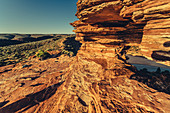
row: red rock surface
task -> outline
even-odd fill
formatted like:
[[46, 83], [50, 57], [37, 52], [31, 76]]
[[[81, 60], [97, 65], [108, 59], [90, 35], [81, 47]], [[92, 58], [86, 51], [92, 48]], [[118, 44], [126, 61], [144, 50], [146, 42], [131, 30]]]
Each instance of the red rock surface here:
[[[113, 0], [95, 0], [91, 1], [87, 0], [79, 0], [77, 4], [78, 10], [76, 14], [80, 21], [77, 21], [71, 24], [77, 28], [73, 31], [77, 33], [77, 40], [85, 39], [84, 40], [104, 41], [103, 43], [108, 39], [117, 39], [125, 41], [125, 43], [136, 43], [140, 43], [141, 53], [147, 58], [170, 66], [170, 56], [169, 52], [170, 50], [169, 45], [165, 47], [165, 44], [170, 41], [169, 36], [170, 38], [170, 27], [169, 29], [170, 24], [169, 17], [170, 7], [169, 0], [161, 1], [163, 0]], [[156, 53], [161, 53], [161, 55]]]
[[[146, 78], [149, 77], [146, 72], [141, 74], [145, 77], [143, 79], [139, 72], [137, 74], [135, 68], [126, 62], [125, 53], [129, 46], [137, 44], [144, 43], [143, 40], [145, 28], [148, 24], [148, 21], [139, 21], [142, 15], [133, 16], [133, 12], [137, 11], [137, 7], [143, 7], [138, 4], [142, 4], [146, 7], [153, 4], [154, 0], [150, 1], [146, 0], [90, 0], [78, 0], [77, 5], [77, 17], [80, 19], [71, 24], [75, 27], [76, 36], [76, 40], [79, 40], [83, 44], [75, 57], [62, 56], [58, 57], [58, 62], [56, 62], [56, 58], [40, 61], [33, 59], [23, 64], [18, 64], [14, 66], [8, 66], [0, 68], [1, 80], [1, 89], [0, 112], [5, 113], [19, 112], [32, 113], [58, 113], [62, 112], [65, 113], [69, 112], [74, 113], [80, 113], [84, 112], [93, 113], [133, 113], [131, 112], [138, 113], [138, 112], [145, 113], [166, 113], [170, 112], [170, 95], [163, 90], [168, 91], [163, 82], [169, 74], [169, 73], [165, 76], [157, 77], [153, 75], [155, 79], [150, 81], [146, 81], [146, 85], [139, 81], [151, 80]], [[152, 82], [158, 86], [157, 90], [152, 88]], [[161, 6], [163, 2], [157, 0], [157, 4]], [[165, 84], [169, 87], [169, 83], [167, 79]], [[160, 86], [164, 92], [159, 92], [159, 88]], [[25, 64], [29, 67], [20, 68]], [[158, 75], [161, 75], [160, 71]]]
[[[170, 55], [169, 53], [170, 49], [168, 44], [168, 46], [164, 46], [164, 44], [170, 41], [170, 15], [169, 17], [170, 11], [170, 0], [164, 0], [166, 1], [158, 0], [146, 0], [140, 3], [130, 6], [124, 6], [120, 13], [120, 15], [124, 17], [124, 18], [129, 17], [135, 22], [146, 22], [146, 24], [143, 29], [143, 33], [142, 40], [140, 47], [141, 49], [141, 53], [148, 58], [152, 60], [158, 60], [158, 62], [165, 64], [169, 66], [170, 66]], [[158, 50], [161, 54], [161, 55], [156, 53]]]
[[[79, 50], [78, 57], [73, 58], [66, 56], [61, 56], [57, 58], [53, 58], [42, 61], [36, 59], [32, 59], [28, 61], [15, 65], [6, 66], [0, 68], [1, 78], [1, 85], [0, 112], [5, 113], [19, 112], [28, 113], [40, 113], [69, 112], [73, 113], [78, 112], [121, 112], [145, 112], [166, 113], [170, 111], [169, 106], [170, 100], [170, 96], [167, 94], [150, 88], [146, 85], [135, 80], [129, 79], [129, 77], [135, 73], [129, 70], [126, 66], [130, 66], [123, 61], [118, 59], [117, 57], [110, 57], [106, 56], [105, 52], [100, 54], [96, 54], [96, 47], [92, 50], [87, 48], [87, 51], [83, 50], [84, 47], [82, 46], [82, 54]], [[22, 68], [26, 63], [29, 67]], [[89, 54], [89, 50], [92, 52]]]
[[[67, 56], [61, 56], [57, 58], [53, 58], [42, 61], [40, 61], [34, 58], [16, 65], [5, 66], [0, 68], [1, 78], [1, 85], [0, 112], [5, 113], [19, 112], [28, 113], [40, 113], [69, 112], [73, 113], [78, 112], [121, 112], [164, 112], [169, 112], [169, 107], [170, 97], [169, 95], [150, 88], [146, 85], [135, 80], [128, 79], [134, 73], [125, 66], [132, 67], [116, 57], [108, 57], [106, 52], [102, 52], [97, 54], [96, 48], [84, 50], [84, 46], [82, 46], [77, 56], [72, 58]], [[23, 68], [26, 63], [27, 67]], [[88, 47], [89, 46], [91, 48], [89, 43]]]

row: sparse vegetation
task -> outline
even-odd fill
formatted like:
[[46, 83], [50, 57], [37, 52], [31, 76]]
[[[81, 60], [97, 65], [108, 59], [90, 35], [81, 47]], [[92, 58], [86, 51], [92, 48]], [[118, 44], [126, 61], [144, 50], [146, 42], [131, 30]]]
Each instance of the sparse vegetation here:
[[[60, 44], [63, 39], [67, 37], [73, 37], [74, 35], [63, 35], [61, 36], [49, 39], [33, 42], [20, 44], [7, 46], [1, 47], [0, 48], [0, 66], [3, 66], [20, 62], [21, 61], [28, 59], [30, 56], [34, 55], [38, 52], [37, 56], [44, 59], [45, 58], [48, 56], [49, 57], [46, 51], [50, 51], [57, 50], [61, 51], [62, 54], [66, 54], [72, 56], [73, 53], [72, 53], [67, 50], [62, 49], [59, 44]], [[41, 49], [41, 53], [40, 51]]]
[[128, 51], [128, 54], [139, 54], [140, 49], [139, 46], [131, 46]]
[[139, 46], [131, 46], [130, 50], [135, 51], [136, 51], [136, 52], [140, 50]]
[[47, 51], [39, 50], [36, 54], [36, 56], [42, 59], [46, 59], [46, 58], [50, 57], [50, 55]]
[[70, 51], [63, 49], [61, 52], [61, 54], [65, 54], [71, 56], [73, 56], [75, 54], [71, 51]]

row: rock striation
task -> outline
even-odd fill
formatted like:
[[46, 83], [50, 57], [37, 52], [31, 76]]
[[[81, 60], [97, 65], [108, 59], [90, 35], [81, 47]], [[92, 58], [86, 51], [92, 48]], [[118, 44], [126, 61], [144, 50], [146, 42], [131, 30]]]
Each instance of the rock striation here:
[[[164, 61], [163, 63], [169, 65], [169, 48], [165, 47], [165, 42], [168, 46], [169, 37], [162, 38], [166, 30], [166, 36], [168, 36], [168, 30], [169, 6], [169, 1], [164, 1], [136, 0], [95, 0], [91, 1], [87, 0], [78, 0], [77, 5], [77, 11], [76, 15], [79, 20], [78, 20], [70, 24], [75, 28], [74, 32], [76, 33], [76, 40], [80, 41], [82, 45], [77, 55], [77, 62], [79, 66], [74, 65], [75, 73], [79, 73], [81, 79], [84, 75], [84, 79], [87, 83], [90, 78], [86, 76], [89, 75], [93, 76], [93, 79], [97, 77], [96, 81], [90, 80], [90, 86], [97, 81], [98, 83], [97, 87], [100, 87], [100, 83], [108, 81], [109, 86], [106, 87], [113, 87], [117, 84], [120, 83], [116, 81], [127, 79], [130, 83], [132, 82], [129, 78], [133, 78], [133, 71], [128, 69], [133, 69], [133, 67], [126, 63], [126, 57], [124, 56], [130, 45], [131, 46], [140, 45], [141, 49], [141, 53], [146, 57], [152, 59]], [[152, 106], [148, 99], [139, 101], [144, 102], [143, 107], [139, 108], [134, 105], [138, 103], [134, 102], [139, 99], [139, 97], [135, 98], [131, 95], [132, 101], [124, 101], [127, 99], [122, 100], [119, 98], [118, 100], [122, 102], [123, 109], [113, 106], [116, 108], [109, 108], [109, 105], [111, 105], [111, 100], [118, 99], [114, 97], [118, 96], [114, 91], [110, 93], [107, 89], [102, 92], [107, 94], [106, 95], [98, 96], [92, 93], [91, 89], [81, 89], [80, 87], [79, 91], [84, 90], [83, 92], [90, 97], [94, 97], [90, 101], [92, 102], [99, 99], [99, 101], [95, 103], [93, 109], [88, 108], [88, 112], [141, 112], [161, 112], [170, 111], [166, 108], [160, 108], [156, 101], [153, 106]], [[147, 90], [138, 88], [138, 90], [145, 91], [144, 95], [145, 94], [151, 96]], [[123, 81], [123, 87], [129, 86], [127, 82]], [[154, 55], [156, 50], [157, 54], [159, 51], [162, 56]], [[113, 79], [117, 79], [114, 83], [109, 83]], [[155, 97], [158, 99], [160, 93], [157, 93]], [[167, 105], [170, 101], [168, 100], [163, 104]], [[133, 88], [128, 91], [136, 91]], [[103, 103], [102, 101], [103, 99], [108, 101]], [[86, 99], [82, 100], [85, 103], [87, 103]], [[157, 35], [155, 30], [154, 31], [157, 26]], [[157, 80], [151, 83], [155, 84]], [[169, 90], [162, 88], [164, 90], [168, 91]], [[91, 105], [89, 104], [84, 104], [89, 106]], [[135, 94], [138, 95], [142, 94], [140, 91], [140, 94]], [[129, 105], [133, 106], [132, 109]], [[136, 84], [132, 84], [136, 87]], [[114, 94], [111, 96], [108, 94]], [[146, 73], [144, 74], [148, 77]], [[157, 89], [153, 86], [151, 87]], [[127, 103], [132, 103], [128, 105]], [[136, 75], [140, 75], [139, 73]], [[98, 108], [97, 106], [101, 106]]]
[[124, 17], [124, 18], [129, 17], [135, 22], [146, 22], [146, 24], [143, 29], [143, 33], [142, 40], [140, 47], [141, 49], [141, 53], [148, 58], [152, 60], [163, 61], [162, 63], [166, 64], [166, 65], [170, 66], [170, 54], [169, 52], [170, 50], [168, 42], [170, 41], [170, 15], [169, 17], [170, 11], [170, 0], [165, 1], [159, 0], [145, 0], [143, 2], [129, 6], [126, 6], [121, 10], [120, 15]]
[[[31, 64], [33, 65], [25, 69], [29, 69], [30, 73], [26, 74], [25, 70], [16, 68], [11, 70], [7, 68], [6, 71], [2, 71], [4, 79], [9, 80], [7, 74], [13, 74], [10, 76], [17, 76], [11, 72], [21, 72], [18, 76], [19, 82], [20, 83], [20, 78], [25, 80], [31, 77], [40, 76], [35, 81], [31, 78], [30, 84], [35, 87], [33, 91], [28, 84], [20, 84], [20, 88], [20, 92], [25, 91], [25, 93], [17, 96], [17, 90], [13, 88], [6, 88], [1, 92], [3, 97], [1, 100], [0, 112], [4, 113], [21, 112], [48, 113], [65, 113], [69, 112], [74, 113], [80, 113], [84, 112], [93, 113], [139, 113], [137, 112], [146, 113], [166, 113], [170, 112], [170, 102], [169, 87], [169, 78], [164, 85], [163, 81], [169, 76], [169, 72], [164, 73], [158, 72], [157, 77], [152, 75], [152, 73], [147, 74], [142, 72], [143, 78], [140, 74], [142, 73], [136, 73], [136, 69], [131, 65], [126, 62], [125, 54], [129, 47], [130, 46], [141, 44], [142, 47], [151, 52], [154, 52], [156, 44], [153, 43], [154, 48], [149, 45], [144, 45], [148, 37], [146, 35], [149, 30], [146, 30], [147, 26], [153, 28], [149, 22], [163, 19], [154, 16], [158, 11], [158, 15], [165, 14], [168, 18], [168, 12], [169, 8], [164, 7], [164, 5], [168, 7], [170, 3], [159, 0], [155, 1], [156, 0], [78, 0], [77, 5], [77, 11], [76, 16], [80, 19], [70, 24], [75, 28], [74, 32], [76, 33], [76, 40], [80, 41], [82, 44], [76, 56], [68, 61], [69, 57], [60, 57], [56, 65], [52, 59]], [[146, 8], [151, 8], [151, 5], [156, 10], [148, 10], [149, 13], [138, 13], [138, 11], [147, 12]], [[164, 47], [168, 48], [169, 46], [168, 38], [166, 38], [162, 52]], [[37, 64], [45, 70], [34, 71]], [[168, 57], [169, 54], [164, 53], [162, 58]], [[156, 84], [159, 88], [155, 88], [152, 84]], [[57, 66], [61, 69], [52, 69]], [[5, 87], [4, 82], [6, 81], [2, 81], [3, 87]], [[45, 64], [49, 68], [43, 68]], [[15, 83], [15, 79], [11, 79], [11, 81]], [[29, 88], [28, 92], [24, 87]], [[10, 96], [6, 93], [8, 92], [12, 95]], [[147, 15], [148, 20], [144, 19]], [[149, 75], [150, 79], [146, 79]], [[151, 77], [155, 78], [153, 81]], [[61, 73], [58, 72], [62, 69]], [[161, 32], [161, 29], [157, 29]], [[150, 35], [154, 37], [156, 35]], [[165, 52], [168, 52], [167, 48]], [[149, 53], [145, 54], [149, 56]], [[161, 13], [164, 10], [166, 11]]]
[[169, 66], [170, 56], [169, 52], [170, 50], [168, 42], [170, 41], [170, 21], [169, 17], [170, 7], [169, 0], [164, 1], [160, 0], [156, 1], [157, 0], [95, 0], [91, 1], [85, 0], [78, 0], [77, 7], [78, 5], [76, 16], [80, 19], [72, 24], [76, 29], [73, 31], [77, 33], [77, 40], [92, 41], [104, 44], [109, 43], [115, 43], [129, 45], [133, 46], [133, 43], [140, 44], [141, 51], [140, 51], [143, 55], [149, 59], [158, 61]]

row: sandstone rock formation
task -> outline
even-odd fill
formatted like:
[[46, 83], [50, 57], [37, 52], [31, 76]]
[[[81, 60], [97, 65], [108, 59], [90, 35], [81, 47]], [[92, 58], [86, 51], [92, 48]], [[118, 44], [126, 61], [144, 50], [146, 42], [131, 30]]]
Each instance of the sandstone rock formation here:
[[[70, 58], [67, 56], [61, 56], [58, 58], [53, 58], [42, 61], [35, 59], [30, 59], [29, 61], [18, 63], [20, 64], [5, 66], [0, 68], [0, 78], [1, 76], [0, 85], [0, 112], [5, 113], [21, 112], [24, 113], [40, 113], [69, 112], [73, 113], [78, 112], [98, 112], [96, 113], [105, 112], [156, 112], [169, 112], [169, 104], [170, 98], [168, 94], [162, 93], [155, 90], [142, 83], [130, 79], [125, 75], [130, 75], [133, 73], [126, 69], [122, 70], [121, 66], [124, 65], [122, 61], [117, 59], [115, 63], [115, 70], [105, 70], [109, 72], [103, 73], [104, 67], [100, 64], [101, 60], [96, 61], [79, 59], [79, 63], [75, 58]], [[143, 77], [147, 80], [147, 75]], [[23, 65], [27, 65], [27, 67], [23, 67]], [[154, 82], [158, 85], [159, 82]], [[135, 75], [131, 78], [133, 78], [137, 75]], [[75, 63], [74, 65], [71, 63]]]
[[[169, 52], [170, 50], [168, 42], [170, 41], [170, 15], [169, 17], [170, 11], [170, 0], [163, 1], [161, 0], [145, 0], [143, 2], [129, 6], [126, 6], [121, 10], [120, 15], [124, 17], [124, 18], [129, 17], [136, 23], [137, 22], [146, 22], [146, 24], [143, 29], [143, 33], [142, 40], [140, 47], [141, 49], [141, 53], [148, 58], [153, 60], [153, 59], [163, 63], [169, 66], [170, 66], [170, 54]], [[164, 45], [168, 44], [167, 45], [167, 46]]]
[[[53, 58], [46, 61], [37, 62], [35, 65], [33, 62], [31, 66], [25, 68], [30, 71], [27, 75], [24, 69], [20, 69], [16, 65], [13, 70], [8, 67], [2, 71], [3, 75], [3, 81], [1, 83], [4, 89], [1, 93], [2, 96], [0, 106], [0, 112], [7, 113], [17, 112], [54, 113], [65, 113], [69, 112], [74, 113], [81, 113], [85, 112], [92, 113], [135, 113], [139, 112], [146, 113], [166, 113], [170, 112], [170, 95], [164, 92], [159, 92], [159, 91], [149, 87], [146, 85], [130, 78], [136, 79], [138, 76], [134, 67], [126, 62], [126, 58], [125, 55], [126, 51], [130, 46], [142, 43], [143, 44], [146, 40], [143, 41], [145, 27], [148, 25], [150, 18], [147, 22], [142, 20], [145, 14], [136, 12], [140, 12], [156, 3], [160, 6], [160, 7], [170, 3], [159, 0], [155, 1], [156, 0], [78, 0], [77, 5], [77, 11], [76, 15], [80, 19], [70, 24], [75, 27], [76, 39], [80, 41], [82, 45], [76, 56], [68, 61], [69, 58], [61, 57], [55, 65]], [[155, 77], [156, 79], [161, 78], [162, 80], [156, 80], [152, 82], [159, 86], [163, 86], [161, 91], [168, 89], [169, 88], [164, 88], [163, 79], [169, 76], [169, 72], [167, 76], [159, 77]], [[19, 90], [14, 88], [8, 84], [4, 85], [6, 81], [11, 81], [21, 88]], [[149, 10], [150, 13], [148, 19], [155, 15], [152, 10]], [[156, 48], [146, 45], [142, 47], [148, 47], [152, 51]], [[160, 13], [158, 9], [163, 10], [163, 8], [153, 7], [157, 8], [153, 11]], [[17, 77], [18, 82], [16, 80], [14, 72], [20, 73]], [[168, 16], [168, 8], [167, 8], [163, 16]], [[169, 47], [169, 43], [166, 41], [164, 45]], [[8, 79], [9, 74], [15, 78]], [[43, 67], [42, 69], [36, 68], [38, 63], [38, 67]], [[31, 85], [27, 84], [26, 81], [27, 79]], [[43, 68], [45, 64], [49, 68]], [[37, 75], [39, 78], [34, 79]], [[63, 72], [59, 73], [60, 69]], [[165, 84], [169, 86], [168, 82]], [[30, 88], [35, 87], [34, 90]], [[143, 80], [142, 76], [140, 80]], [[20, 92], [26, 92], [24, 93], [18, 93]], [[150, 85], [151, 81], [148, 82]], [[140, 7], [142, 7], [140, 11]]]
[[[170, 30], [169, 26], [170, 24], [169, 17], [170, 7], [169, 0], [164, 1], [160, 0], [103, 0], [96, 0], [92, 1], [84, 0], [79, 0], [77, 4], [78, 7], [77, 16], [80, 20], [73, 23], [72, 25], [76, 28], [75, 32], [77, 33], [77, 38], [87, 40], [92, 40], [96, 41], [100, 43], [115, 43], [115, 39], [120, 41], [118, 42], [122, 42], [129, 43], [132, 47], [132, 43], [140, 43], [141, 53], [146, 57], [152, 60], [158, 60], [159, 62], [163, 61], [164, 64], [169, 65], [170, 57], [169, 50], [170, 52], [169, 43], [168, 45], [170, 34]], [[111, 38], [113, 40], [108, 40]]]

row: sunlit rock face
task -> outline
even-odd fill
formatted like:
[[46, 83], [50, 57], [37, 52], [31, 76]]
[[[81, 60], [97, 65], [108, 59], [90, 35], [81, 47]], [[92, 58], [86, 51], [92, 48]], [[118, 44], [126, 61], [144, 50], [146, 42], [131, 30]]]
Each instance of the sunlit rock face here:
[[[33, 62], [31, 67], [27, 69], [16, 67], [7, 68], [5, 71], [0, 71], [0, 73], [6, 72], [2, 80], [8, 80], [12, 84], [5, 84], [2, 88], [5, 92], [1, 92], [2, 98], [0, 98], [0, 113], [11, 113], [15, 112], [40, 113], [170, 113], [170, 87], [169, 72], [162, 72], [157, 70], [156, 74], [150, 73], [145, 69], [137, 72], [135, 68], [126, 62], [125, 54], [129, 47], [135, 45], [141, 45], [141, 52], [146, 56], [167, 61], [169, 58], [169, 39], [162, 36], [161, 33], [168, 37], [168, 19], [169, 15], [168, 13], [170, 8], [168, 8], [169, 0], [90, 0], [78, 0], [77, 5], [77, 11], [76, 16], [80, 19], [70, 24], [75, 28], [74, 32], [76, 33], [76, 40], [80, 41], [82, 44], [76, 56], [71, 58], [63, 56], [60, 56], [57, 64], [54, 60], [50, 60], [41, 62]], [[15, 79], [15, 75], [22, 79], [37, 75], [39, 77], [36, 80], [28, 82], [25, 86], [23, 83], [19, 78], [19, 82], [22, 88], [13, 88], [18, 83]], [[3, 81], [0, 83], [4, 83], [7, 81]], [[30, 83], [34, 88], [30, 87]], [[39, 84], [43, 82], [45, 84]]]
[[141, 53], [148, 58], [151, 59], [157, 60], [157, 61], [165, 64], [169, 66], [170, 66], [170, 52], [169, 54], [170, 49], [169, 46], [170, 46], [168, 42], [170, 41], [170, 0], [164, 0], [166, 1], [158, 0], [146, 0], [140, 3], [130, 6], [126, 6], [121, 10], [120, 15], [124, 17], [124, 18], [129, 17], [135, 22], [146, 22], [146, 24], [143, 29], [143, 33], [142, 40], [140, 47], [141, 49]]
[[[151, 38], [147, 35], [152, 29], [149, 31], [149, 27], [156, 26], [158, 27], [158, 25], [153, 25], [154, 21], [158, 20], [162, 21], [163, 17], [161, 18], [154, 18], [153, 11], [149, 11], [147, 19], [145, 19], [145, 14], [139, 14], [143, 11], [148, 8], [152, 8], [149, 6], [156, 2], [160, 7], [164, 4], [168, 4], [168, 1], [163, 3], [158, 1], [130, 0], [78, 0], [77, 5], [77, 11], [76, 15], [79, 20], [78, 20], [70, 24], [75, 28], [74, 32], [76, 33], [76, 40], [80, 41], [82, 45], [76, 57], [77, 60], [75, 61], [70, 70], [74, 70], [73, 77], [70, 78], [69, 81], [73, 80], [68, 87], [77, 86], [76, 84], [80, 84], [75, 89], [69, 88], [78, 95], [80, 102], [85, 105], [82, 107], [77, 105], [77, 110], [81, 108], [86, 112], [165, 112], [170, 110], [167, 108], [168, 100], [163, 97], [165, 101], [161, 102], [164, 107], [159, 104], [158, 102], [150, 103], [150, 100], [144, 96], [145, 94], [152, 97], [154, 93], [150, 87], [148, 91], [144, 87], [140, 88], [138, 87], [140, 83], [129, 79], [131, 75], [135, 74], [128, 68], [134, 68], [126, 63], [125, 58], [125, 53], [129, 46], [137, 45], [141, 45], [141, 51], [143, 55], [149, 58], [153, 58], [153, 54], [155, 50], [163, 50], [169, 51], [163, 46], [159, 46], [156, 42], [150, 41], [154, 39], [154, 33], [150, 34]], [[163, 45], [168, 46], [168, 38], [162, 40], [154, 40], [161, 43], [167, 43]], [[170, 96], [165, 94], [157, 92], [154, 98], [151, 99], [155, 100], [161, 98], [159, 94]], [[164, 53], [163, 58], [168, 56], [168, 53]], [[152, 43], [152, 47], [144, 43]], [[77, 80], [72, 78], [79, 78], [80, 81], [77, 82]], [[144, 52], [150, 50], [150, 53], [144, 53]], [[142, 98], [138, 95], [143, 95], [144, 98], [140, 99]], [[125, 89], [132, 92], [127, 93]], [[144, 46], [148, 50], [143, 50]], [[70, 103], [71, 107], [75, 105]], [[158, 13], [163, 14], [155, 9]], [[169, 15], [166, 11], [165, 15]], [[156, 29], [160, 31], [161, 33], [161, 29]], [[133, 88], [130, 84], [133, 84]], [[119, 91], [119, 94], [115, 93]], [[119, 101], [122, 103], [119, 105]]]
[[77, 11], [76, 16], [80, 19], [71, 24], [75, 27], [74, 31], [77, 35], [77, 40], [84, 42], [82, 43], [90, 42], [101, 43], [99, 44], [112, 46], [119, 45], [129, 45], [140, 44], [141, 54], [149, 59], [154, 60], [167, 65], [170, 65], [170, 56], [169, 52], [170, 50], [169, 46], [170, 36], [170, 21], [169, 17], [170, 7], [170, 0], [163, 1], [161, 0], [104, 0], [79, 0], [77, 3]]
[[[79, 40], [90, 41], [94, 41], [101, 44], [114, 45], [120, 44], [119, 45], [130, 43], [140, 43], [143, 35], [143, 27], [145, 26], [146, 22], [139, 22], [135, 23], [131, 18], [124, 18], [120, 16], [120, 12], [121, 10], [124, 6], [122, 1], [111, 1], [107, 0], [107, 2], [105, 1], [95, 1], [88, 3], [85, 1], [78, 2], [78, 3], [82, 3], [82, 7], [86, 7], [86, 8], [82, 10], [82, 8], [77, 3], [78, 7], [77, 16], [80, 20], [73, 23], [72, 24], [72, 25], [77, 28], [73, 31], [77, 33], [77, 39]], [[93, 4], [93, 7], [91, 7], [87, 4]]]

